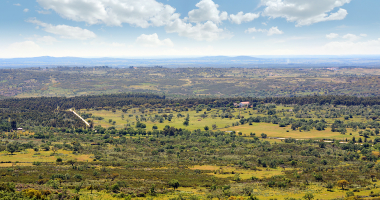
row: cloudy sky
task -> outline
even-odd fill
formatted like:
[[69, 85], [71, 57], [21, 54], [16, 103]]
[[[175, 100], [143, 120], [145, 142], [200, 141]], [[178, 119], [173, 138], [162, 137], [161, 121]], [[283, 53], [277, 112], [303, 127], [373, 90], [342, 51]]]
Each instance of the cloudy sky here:
[[45, 56], [108, 57], [157, 57], [168, 56], [251, 55], [325, 55], [380, 54], [380, 0], [217, 0], [0, 0], [0, 58]]

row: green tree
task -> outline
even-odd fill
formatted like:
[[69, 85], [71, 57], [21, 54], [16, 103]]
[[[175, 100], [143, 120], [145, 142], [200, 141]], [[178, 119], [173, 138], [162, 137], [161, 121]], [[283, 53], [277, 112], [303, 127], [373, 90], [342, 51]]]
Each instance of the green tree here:
[[83, 184], [83, 181], [80, 185], [76, 185], [75, 188], [76, 193], [78, 194], [80, 191]]
[[187, 120], [186, 119], [183, 123], [183, 125], [188, 126], [189, 125], [189, 121]]
[[216, 124], [212, 124], [212, 128], [214, 131], [217, 127], [217, 125]]
[[40, 147], [45, 151], [49, 151], [50, 150], [50, 146], [47, 144], [42, 144]]
[[18, 150], [18, 144], [15, 142], [11, 143], [10, 142], [7, 146], [7, 150], [11, 155]]
[[337, 180], [337, 184], [340, 188], [341, 186], [343, 191], [344, 190], [344, 186], [348, 185], [350, 183], [346, 180], [339, 180], [338, 182]]
[[74, 160], [68, 160], [67, 163], [73, 166], [75, 166], [73, 165], [77, 162]]
[[171, 188], [172, 186], [175, 191], [179, 186], [180, 185], [178, 180], [174, 179], [173, 179], [169, 181], [169, 182], [168, 184]]

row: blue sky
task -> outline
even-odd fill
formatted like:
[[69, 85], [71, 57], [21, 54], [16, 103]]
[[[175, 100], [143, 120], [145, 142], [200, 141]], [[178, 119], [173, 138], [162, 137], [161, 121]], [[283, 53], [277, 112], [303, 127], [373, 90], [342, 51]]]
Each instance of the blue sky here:
[[380, 55], [380, 1], [376, 0], [205, 0], [1, 0], [0, 5], [0, 58], [45, 56], [108, 57], [152, 57], [173, 56], [248, 55], [252, 56], [265, 55]]

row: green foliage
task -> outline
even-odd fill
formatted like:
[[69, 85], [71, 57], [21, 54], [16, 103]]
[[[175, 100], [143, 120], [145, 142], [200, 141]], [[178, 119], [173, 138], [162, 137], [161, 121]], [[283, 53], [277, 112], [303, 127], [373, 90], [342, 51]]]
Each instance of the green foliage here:
[[15, 192], [15, 184], [10, 182], [6, 183], [2, 182], [0, 182], [0, 191], [11, 192]]
[[311, 193], [307, 193], [301, 198], [307, 199], [305, 200], [310, 200], [314, 199], [314, 195]]
[[168, 184], [168, 185], [174, 189], [175, 191], [180, 185], [180, 184], [178, 180], [174, 179], [173, 179], [169, 181]]

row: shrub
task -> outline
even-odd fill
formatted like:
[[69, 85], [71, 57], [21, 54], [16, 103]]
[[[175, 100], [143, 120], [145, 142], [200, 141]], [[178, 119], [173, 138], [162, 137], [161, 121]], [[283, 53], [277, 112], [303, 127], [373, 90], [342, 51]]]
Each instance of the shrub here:
[[24, 195], [27, 197], [35, 199], [43, 199], [43, 196], [41, 192], [37, 190], [31, 188], [29, 189], [23, 190]]
[[13, 183], [0, 183], [0, 191], [13, 192], [15, 191], [15, 184]]
[[118, 184], [115, 184], [111, 186], [111, 188], [112, 192], [116, 193], [120, 191], [120, 188]]

